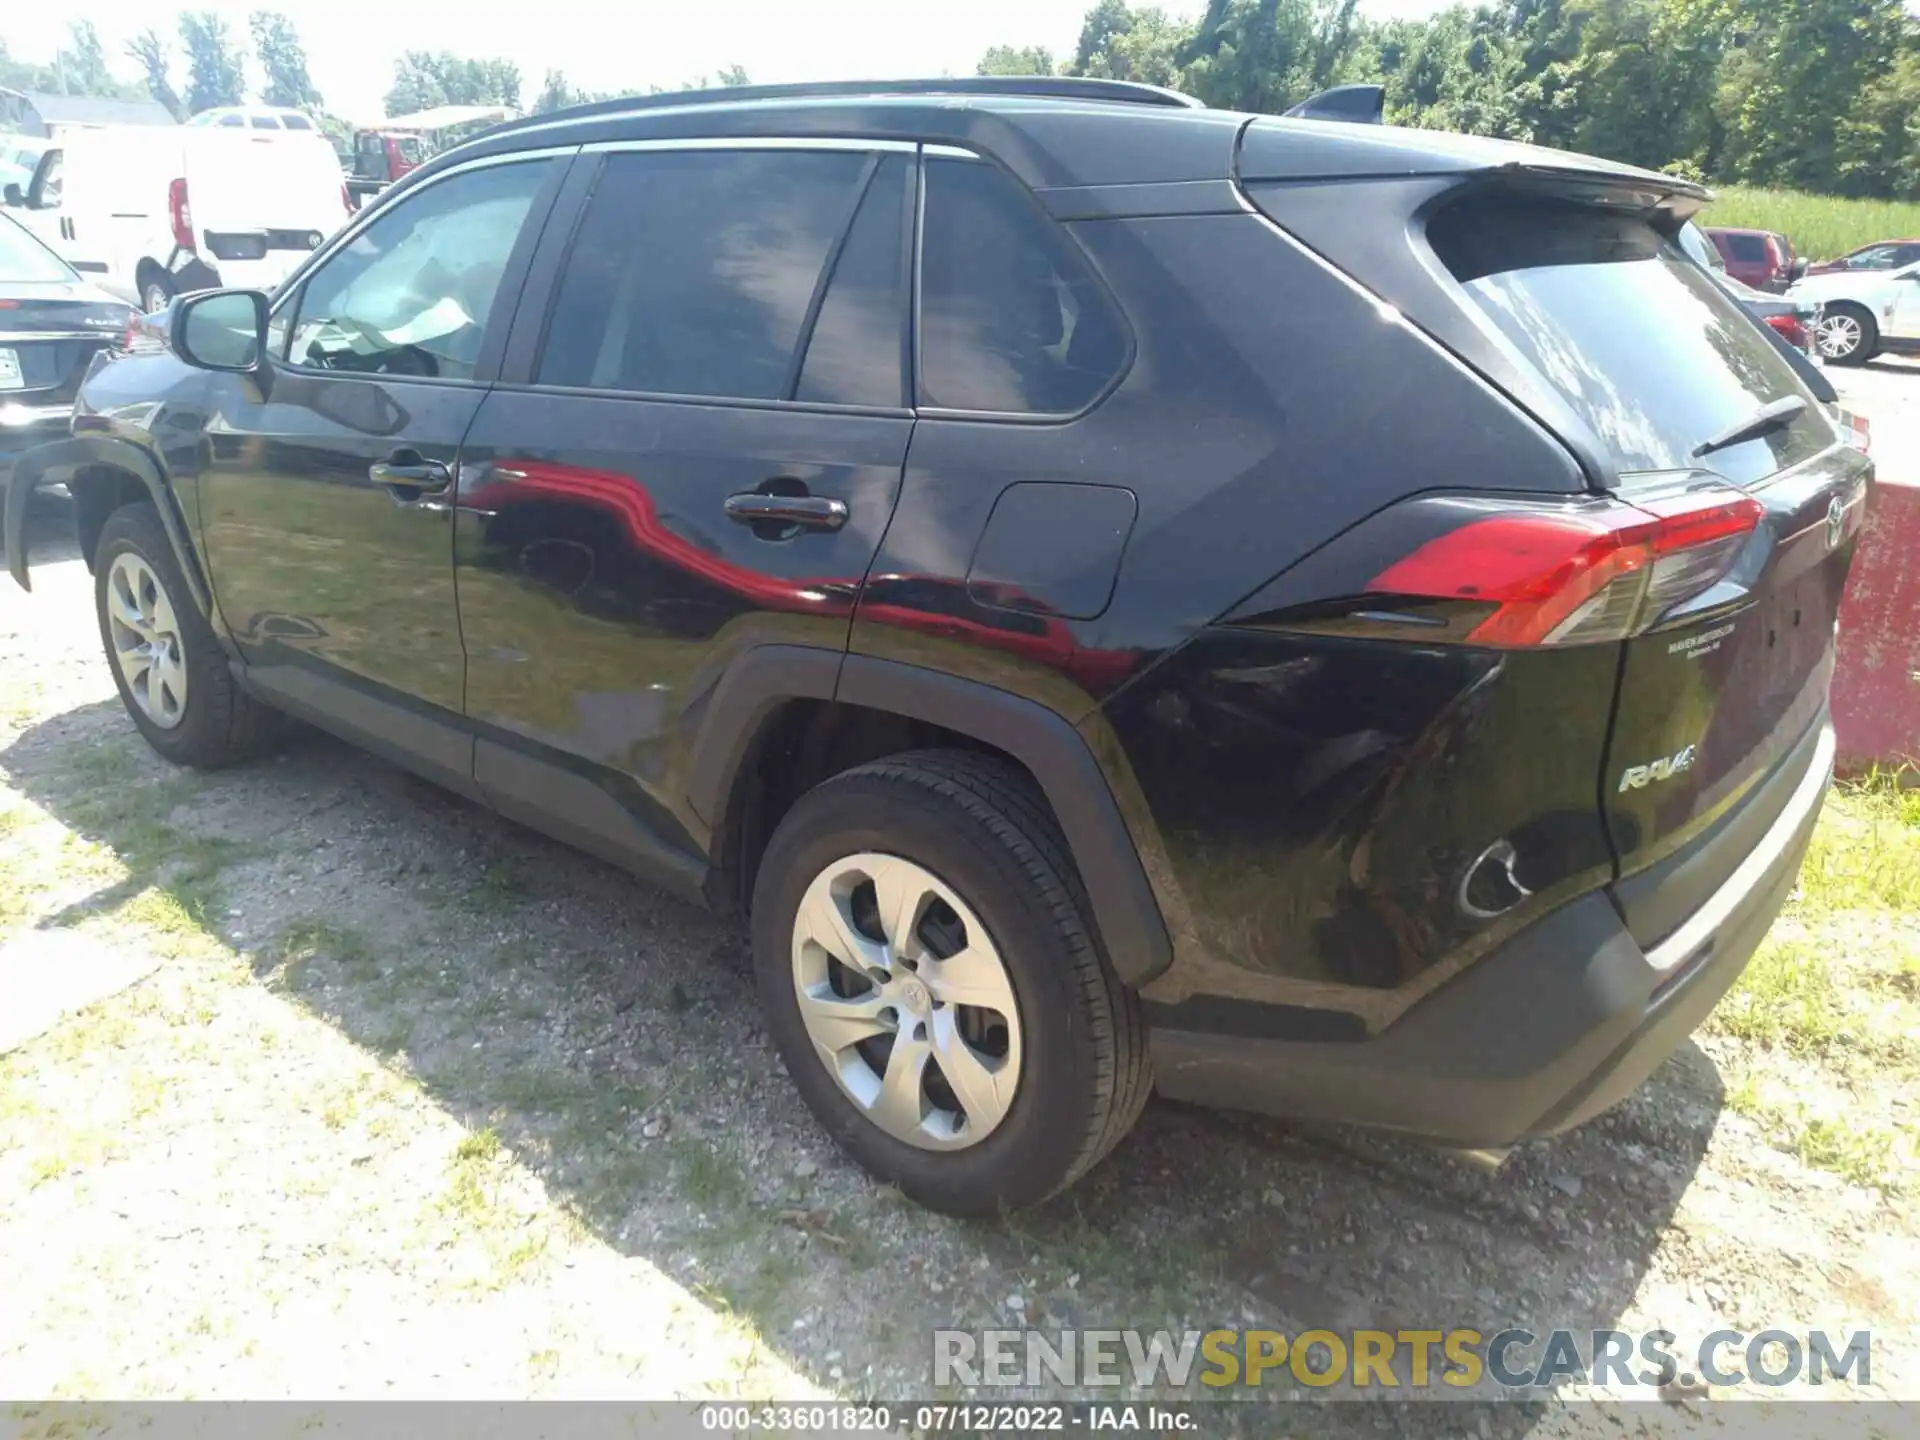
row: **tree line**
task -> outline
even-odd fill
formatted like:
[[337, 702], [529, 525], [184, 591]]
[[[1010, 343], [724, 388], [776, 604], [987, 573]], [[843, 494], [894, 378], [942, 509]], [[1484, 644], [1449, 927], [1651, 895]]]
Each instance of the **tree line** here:
[[1086, 14], [1074, 54], [1057, 58], [1043, 48], [993, 47], [978, 62], [982, 75], [1059, 74], [1134, 80], [1183, 90], [1214, 106], [1277, 112], [1328, 86], [1354, 81], [1383, 84], [1389, 122], [1532, 141], [1720, 182], [1778, 186], [1850, 196], [1920, 198], [1920, 27], [1899, 0], [1501, 0], [1449, 7], [1423, 20], [1374, 21], [1356, 13], [1356, 0], [1211, 0], [1194, 20], [1123, 0], [1100, 0]]
[[[140, 67], [142, 82], [124, 82], [114, 74], [95, 24], [83, 19], [70, 25], [68, 41], [47, 65], [15, 60], [0, 37], [0, 87], [36, 92], [132, 99], [151, 97], [180, 120], [210, 108], [241, 104], [247, 96], [249, 64], [258, 69], [261, 102], [311, 111], [329, 132], [352, 129], [346, 122], [326, 114], [322, 95], [313, 83], [299, 32], [284, 13], [262, 10], [250, 15], [245, 37], [235, 35], [218, 12], [181, 11], [171, 33], [150, 26], [129, 40], [124, 53]], [[447, 51], [406, 51], [395, 63], [394, 81], [384, 97], [385, 114], [393, 117], [443, 105], [494, 105], [522, 109], [522, 74], [517, 64], [505, 58], [464, 58]], [[548, 71], [531, 107], [537, 113], [618, 95], [659, 93], [662, 87], [601, 93], [578, 89], [559, 71]], [[723, 68], [713, 80], [701, 75], [679, 89], [749, 84], [749, 79], [738, 65]]]

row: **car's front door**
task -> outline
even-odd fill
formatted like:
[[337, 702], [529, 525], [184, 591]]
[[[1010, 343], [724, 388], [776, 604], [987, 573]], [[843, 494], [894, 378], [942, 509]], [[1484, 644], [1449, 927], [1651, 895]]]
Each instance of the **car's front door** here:
[[1905, 341], [1920, 340], [1920, 266], [1909, 266], [1888, 276], [1883, 287], [1885, 294], [1881, 304], [1881, 331], [1887, 338]]
[[223, 376], [211, 386], [199, 510], [215, 598], [255, 684], [272, 698], [453, 783], [470, 784], [470, 751], [459, 720], [465, 679], [452, 566], [452, 500], [460, 446], [496, 369], [521, 275], [566, 161], [547, 157], [456, 168], [381, 211], [313, 269], [275, 308], [269, 348], [274, 357], [270, 384]]
[[555, 272], [548, 306], [524, 300], [502, 372], [470, 431], [461, 478], [456, 548], [461, 624], [469, 659], [466, 712], [479, 729], [474, 772], [492, 804], [552, 829], [555, 810], [565, 809], [569, 838], [627, 860], [653, 836], [680, 847], [699, 826], [682, 809], [688, 718], [740, 650], [769, 640], [843, 651], [858, 589], [892, 512], [913, 422], [907, 402], [908, 285], [916, 159], [913, 147], [824, 142], [634, 147], [581, 157], [567, 193], [590, 193], [569, 238], [558, 206], [532, 273]]

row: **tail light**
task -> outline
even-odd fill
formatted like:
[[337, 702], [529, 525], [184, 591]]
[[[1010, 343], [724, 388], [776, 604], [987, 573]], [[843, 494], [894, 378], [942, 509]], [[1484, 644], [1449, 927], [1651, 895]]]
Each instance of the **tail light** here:
[[1461, 637], [1466, 643], [1506, 648], [1573, 644], [1623, 639], [1647, 627], [1670, 607], [1709, 588], [1725, 575], [1764, 513], [1762, 505], [1739, 492], [1718, 487], [1574, 512], [1524, 511], [1494, 512], [1432, 539], [1381, 572], [1368, 587], [1371, 594], [1469, 602], [1487, 608]]
[[196, 248], [188, 194], [187, 181], [183, 178], [175, 178], [170, 183], [168, 193], [169, 216], [173, 239], [178, 247], [191, 252]]
[[1806, 348], [1808, 341], [1807, 329], [1797, 314], [1779, 314], [1765, 317], [1765, 324], [1777, 332], [1791, 344], [1797, 348]]

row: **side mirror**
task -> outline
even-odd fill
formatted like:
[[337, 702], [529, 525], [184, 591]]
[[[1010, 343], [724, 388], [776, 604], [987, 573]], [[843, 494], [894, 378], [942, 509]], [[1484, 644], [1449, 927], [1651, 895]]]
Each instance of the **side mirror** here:
[[0, 198], [7, 207], [24, 207], [26, 203], [24, 194], [17, 182], [7, 182], [4, 187], [4, 191], [0, 193]]
[[226, 373], [258, 374], [265, 371], [265, 339], [268, 322], [268, 297], [262, 292], [250, 290], [216, 290], [182, 297], [173, 303], [169, 335], [170, 348], [180, 359], [197, 368]]
[[1794, 261], [1790, 267], [1789, 274], [1791, 280], [1797, 281], [1806, 275], [1810, 262], [1804, 258], [1799, 258]]

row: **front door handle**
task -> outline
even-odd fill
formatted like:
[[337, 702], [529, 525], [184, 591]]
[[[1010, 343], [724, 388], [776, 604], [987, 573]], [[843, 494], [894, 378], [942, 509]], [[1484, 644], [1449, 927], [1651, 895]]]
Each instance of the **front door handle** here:
[[791, 527], [835, 531], [843, 527], [849, 518], [849, 509], [844, 501], [829, 497], [779, 495], [751, 492], [729, 496], [724, 503], [725, 514], [735, 522], [769, 529]]
[[412, 450], [395, 451], [387, 460], [374, 463], [368, 470], [369, 478], [386, 489], [398, 504], [423, 508], [443, 508], [421, 504], [425, 496], [442, 493], [452, 484], [452, 472], [448, 466], [440, 462], [425, 459]]

